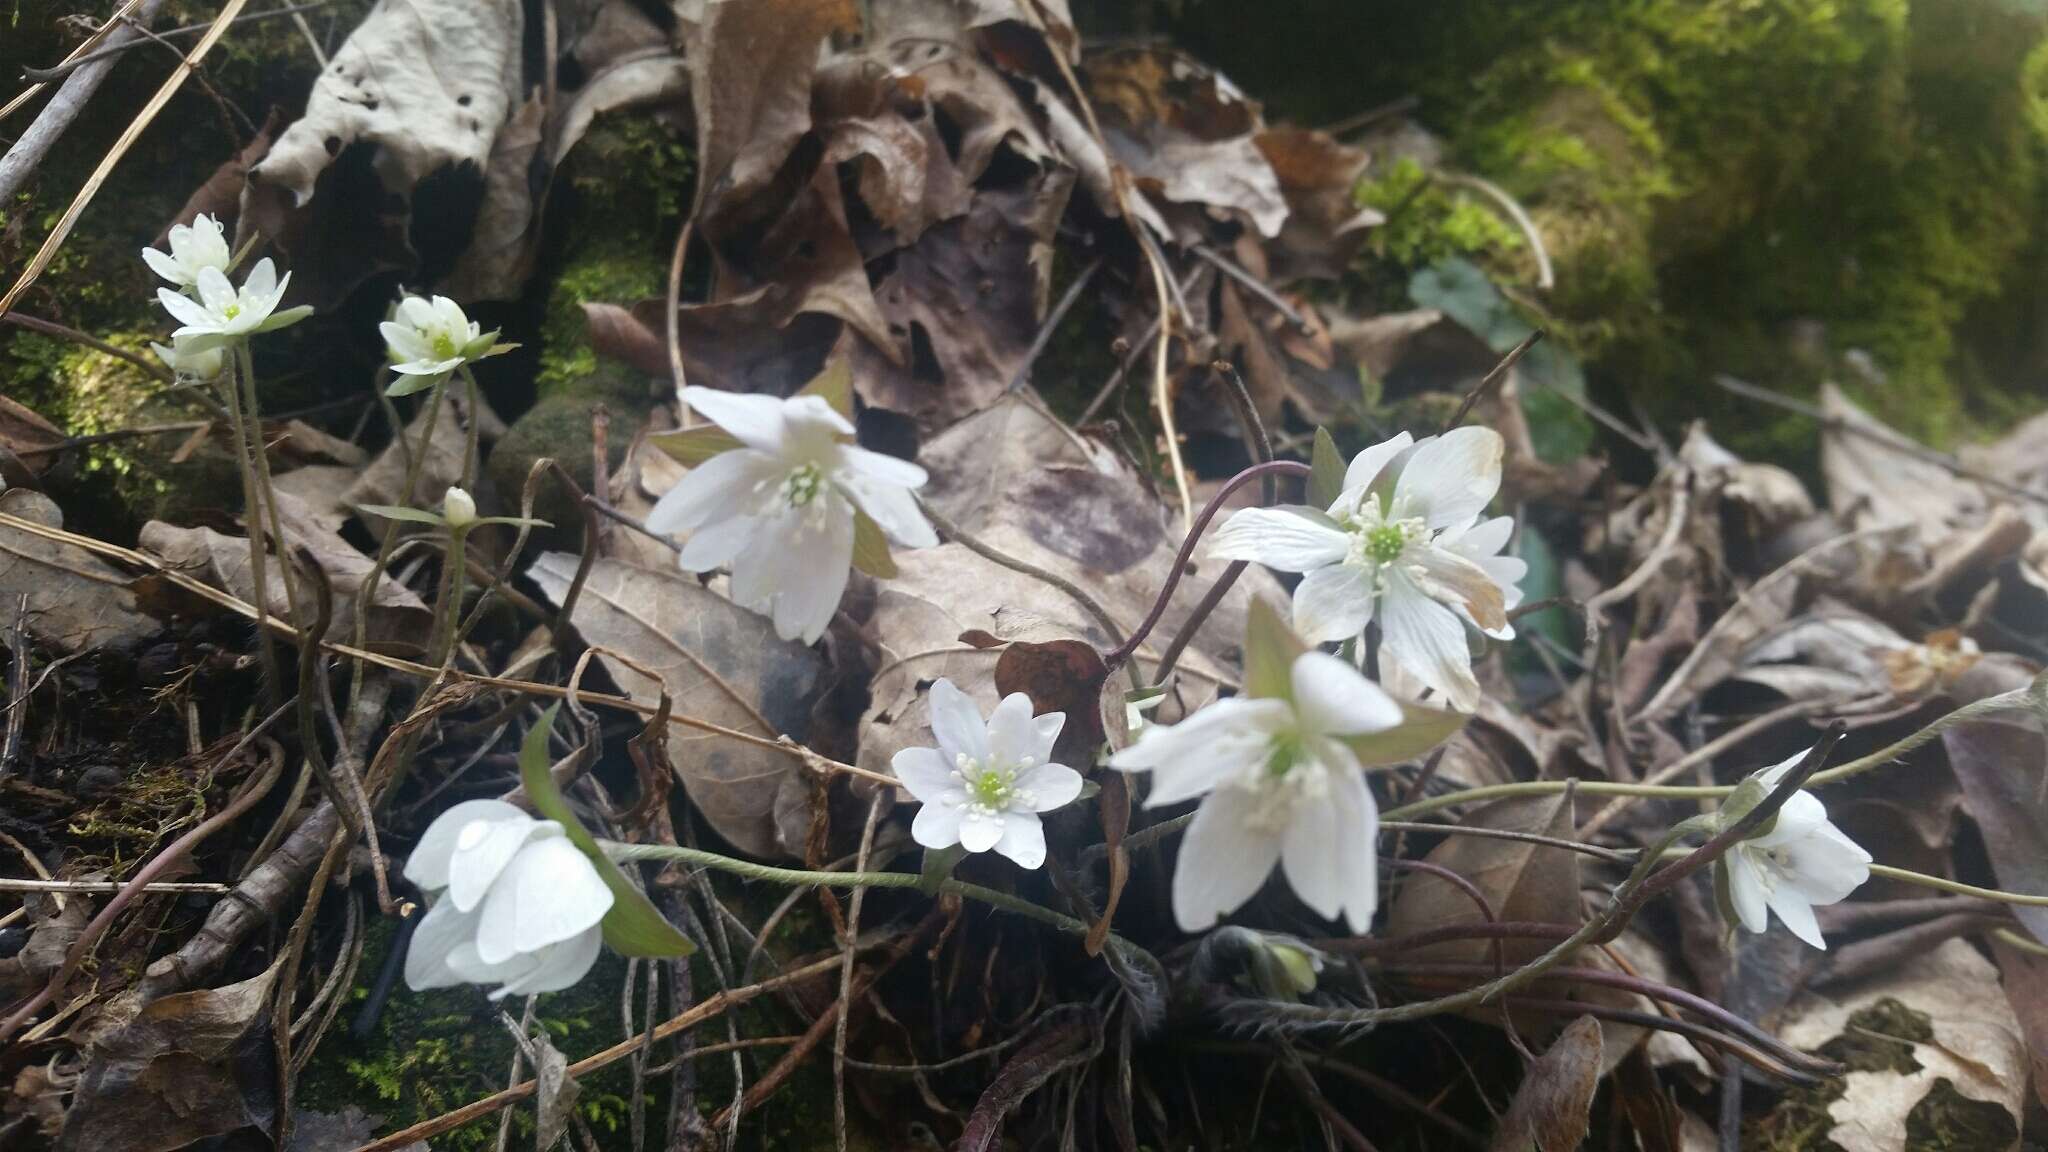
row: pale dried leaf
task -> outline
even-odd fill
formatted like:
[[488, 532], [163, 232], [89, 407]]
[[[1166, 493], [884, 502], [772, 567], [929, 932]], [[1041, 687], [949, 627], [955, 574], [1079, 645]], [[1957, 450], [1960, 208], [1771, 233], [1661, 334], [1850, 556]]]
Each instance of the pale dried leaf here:
[[1600, 1082], [1603, 1045], [1598, 1020], [1584, 1015], [1573, 1022], [1530, 1067], [1488, 1147], [1495, 1152], [1574, 1152], [1587, 1135], [1593, 1098]]
[[[90, 552], [0, 524], [0, 627], [11, 628], [26, 595], [28, 634], [71, 654], [98, 647], [126, 648], [158, 632], [158, 624], [138, 609], [132, 580]], [[29, 489], [15, 488], [0, 492], [0, 512], [47, 527], [62, 528], [63, 513], [49, 497]]]

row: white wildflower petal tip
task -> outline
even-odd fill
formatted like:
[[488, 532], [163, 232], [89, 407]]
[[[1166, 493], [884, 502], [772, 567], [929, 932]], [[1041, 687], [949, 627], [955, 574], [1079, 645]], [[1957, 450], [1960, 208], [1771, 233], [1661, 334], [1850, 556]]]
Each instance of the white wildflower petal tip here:
[[[1738, 843], [1723, 857], [1722, 866], [1729, 900], [1738, 921], [1750, 932], [1764, 932], [1771, 912], [1796, 936], [1817, 949], [1827, 948], [1813, 908], [1840, 902], [1868, 880], [1872, 856], [1828, 821], [1823, 803], [1814, 794], [1801, 790], [1788, 799], [1764, 833]], [[1751, 780], [1767, 790], [1776, 787], [1806, 754], [1802, 754], [1753, 774]]]

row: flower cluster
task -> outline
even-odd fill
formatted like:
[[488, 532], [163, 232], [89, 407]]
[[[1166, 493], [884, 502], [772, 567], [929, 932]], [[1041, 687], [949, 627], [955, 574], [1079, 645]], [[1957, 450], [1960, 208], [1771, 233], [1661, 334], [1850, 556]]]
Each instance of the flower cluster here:
[[1502, 554], [1514, 526], [1510, 517], [1482, 518], [1500, 485], [1504, 445], [1497, 432], [1468, 426], [1417, 442], [1405, 432], [1359, 453], [1345, 472], [1341, 493], [1325, 508], [1290, 506], [1239, 510], [1216, 532], [1208, 552], [1214, 558], [1255, 561], [1280, 571], [1305, 573], [1293, 596], [1294, 628], [1310, 643], [1354, 640], [1377, 617], [1383, 637], [1381, 653], [1462, 711], [1476, 707], [1481, 692], [1472, 671], [1466, 626], [1503, 640], [1514, 637], [1505, 613], [1518, 603], [1525, 562]]
[[928, 478], [918, 465], [853, 445], [854, 425], [821, 396], [802, 394], [785, 399], [692, 386], [682, 390], [682, 399], [738, 443], [697, 465], [659, 501], [646, 520], [650, 531], [689, 535], [678, 560], [691, 573], [729, 567], [733, 601], [770, 617], [779, 637], [815, 643], [835, 615], [855, 558], [857, 521], [864, 516], [898, 545], [915, 548], [935, 546], [938, 538], [912, 495]]
[[143, 248], [144, 260], [157, 275], [175, 287], [158, 288], [159, 303], [180, 323], [170, 349], [154, 345], [159, 356], [178, 373], [206, 380], [220, 374], [219, 350], [228, 344], [293, 324], [313, 311], [308, 305], [278, 310], [291, 278], [288, 272], [280, 279], [270, 258], [260, 259], [238, 289], [228, 278], [233, 258], [219, 222], [202, 213], [191, 226], [174, 226], [169, 233], [170, 253]]
[[500, 984], [490, 998], [559, 990], [577, 983], [596, 961], [602, 940], [600, 924], [615, 899], [590, 860], [567, 839], [561, 823], [535, 819], [512, 805], [499, 800], [473, 800], [453, 805], [431, 823], [405, 865], [404, 877], [423, 890], [438, 893], [414, 933], [405, 961], [406, 984], [416, 991], [465, 983]]
[[402, 379], [387, 389], [387, 395], [400, 396], [425, 389], [459, 367], [499, 351], [498, 331], [483, 332], [479, 323], [469, 320], [459, 303], [445, 296], [426, 298], [408, 295], [397, 304], [393, 319], [379, 324], [393, 369]]
[[1034, 716], [1029, 697], [1015, 693], [1005, 696], [985, 721], [971, 698], [943, 677], [932, 684], [928, 698], [931, 728], [939, 746], [910, 748], [896, 753], [891, 764], [897, 777], [922, 805], [913, 821], [913, 839], [930, 850], [958, 846], [975, 853], [993, 849], [1028, 870], [1043, 864], [1047, 850], [1039, 814], [1065, 806], [1078, 796], [1084, 784], [1079, 773], [1050, 759], [1066, 716], [1057, 712]]

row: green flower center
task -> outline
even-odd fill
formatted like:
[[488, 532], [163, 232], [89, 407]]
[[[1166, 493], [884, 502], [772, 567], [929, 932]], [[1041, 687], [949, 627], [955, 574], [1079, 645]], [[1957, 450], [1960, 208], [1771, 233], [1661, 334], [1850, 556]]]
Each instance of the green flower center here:
[[226, 319], [232, 320], [238, 317], [241, 312], [240, 304], [230, 303], [223, 309], [223, 314]]
[[1408, 535], [1400, 525], [1391, 523], [1383, 523], [1368, 530], [1365, 535], [1364, 548], [1365, 554], [1376, 563], [1387, 564], [1399, 560], [1408, 542]]
[[789, 505], [795, 508], [804, 508], [817, 498], [824, 488], [824, 475], [817, 465], [808, 463], [792, 471], [783, 483], [783, 495]]
[[1275, 737], [1270, 745], [1265, 767], [1266, 775], [1271, 778], [1285, 777], [1303, 758], [1304, 750], [1300, 737], [1292, 733], [1286, 733]]
[[454, 341], [448, 333], [442, 332], [435, 336], [432, 346], [435, 356], [440, 359], [453, 358], [458, 352]]
[[1015, 772], [997, 769], [989, 769], [967, 778], [967, 790], [972, 801], [977, 805], [996, 811], [1006, 810], [1014, 796]]

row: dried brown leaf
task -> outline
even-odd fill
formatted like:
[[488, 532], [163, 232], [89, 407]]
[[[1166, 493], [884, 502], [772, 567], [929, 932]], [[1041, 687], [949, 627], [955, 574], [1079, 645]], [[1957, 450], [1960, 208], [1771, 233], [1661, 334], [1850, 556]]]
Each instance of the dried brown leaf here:
[[[98, 647], [126, 648], [156, 633], [160, 626], [140, 610], [132, 580], [92, 553], [0, 524], [0, 619], [10, 628], [25, 595], [29, 634], [70, 654]], [[0, 492], [0, 512], [47, 527], [62, 528], [63, 513], [49, 497], [29, 489], [15, 488]]]
[[[2038, 719], [2007, 713], [1952, 727], [1942, 734], [1943, 747], [1962, 790], [1964, 809], [1977, 824], [2000, 886], [2024, 892], [2048, 892], [2048, 803], [2044, 803], [2043, 787], [2048, 785], [2048, 744]], [[1959, 678], [1954, 691], [1958, 700], [1966, 702], [2025, 686], [2031, 679], [2030, 671], [2011, 661], [1986, 659]], [[2014, 906], [2013, 913], [2037, 939], [2048, 943], [2048, 909]]]
[[1573, 1021], [1531, 1066], [1490, 1143], [1491, 1152], [1570, 1152], [1580, 1147], [1589, 1130], [1591, 1105], [1601, 1077], [1603, 1043], [1598, 1020], [1584, 1015]]
[[[748, 612], [671, 568], [655, 571], [608, 559], [596, 561], [573, 610], [571, 621], [587, 643], [613, 650], [659, 673], [659, 685], [610, 654], [599, 654], [605, 670], [627, 695], [647, 705], [657, 704], [665, 687], [675, 713], [771, 739], [784, 734], [801, 741], [824, 683], [824, 662], [812, 648], [777, 639], [767, 618]], [[790, 754], [678, 727], [667, 739], [670, 763], [691, 800], [718, 833], [749, 854], [768, 857], [801, 852], [802, 844], [785, 842], [778, 834], [775, 798], [788, 781], [802, 782], [802, 764]], [[561, 606], [577, 566], [576, 556], [552, 552], [541, 555], [526, 571], [553, 605]]]
[[[1452, 835], [1426, 855], [1425, 860], [1465, 877], [1483, 894], [1498, 920], [1577, 924], [1580, 918], [1578, 855], [1568, 850], [1523, 842]], [[1405, 874], [1388, 915], [1388, 936], [1399, 937], [1448, 925], [1482, 923], [1485, 917], [1467, 892], [1439, 877], [1423, 872]], [[1524, 832], [1569, 839], [1573, 836], [1572, 798], [1562, 795], [1512, 798], [1489, 803], [1469, 813], [1461, 823], [1466, 826]], [[1441, 942], [1410, 953], [1419, 964], [1434, 960], [1470, 963], [1491, 962], [1494, 946], [1484, 939]], [[1508, 941], [1500, 951], [1509, 967], [1530, 961], [1548, 949], [1547, 941]]]

